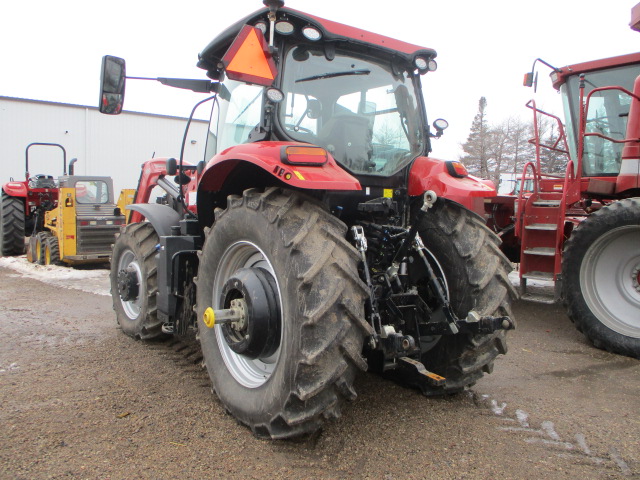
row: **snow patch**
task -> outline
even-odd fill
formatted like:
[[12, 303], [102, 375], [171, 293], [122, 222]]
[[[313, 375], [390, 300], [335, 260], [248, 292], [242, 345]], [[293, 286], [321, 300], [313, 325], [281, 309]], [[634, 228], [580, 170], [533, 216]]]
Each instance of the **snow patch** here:
[[17, 257], [0, 257], [0, 267], [4, 267], [18, 272], [21, 276], [38, 280], [42, 282], [60, 287], [80, 290], [89, 293], [106, 296], [110, 296], [109, 270], [104, 267], [92, 267], [74, 268], [70, 267], [49, 265], [45, 266], [31, 263], [27, 261], [26, 256], [22, 255]]

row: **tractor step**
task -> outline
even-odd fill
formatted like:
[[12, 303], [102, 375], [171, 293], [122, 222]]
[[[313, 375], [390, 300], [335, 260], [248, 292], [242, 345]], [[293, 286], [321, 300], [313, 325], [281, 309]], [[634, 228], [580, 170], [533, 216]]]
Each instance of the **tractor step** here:
[[554, 248], [542, 247], [537, 247], [533, 248], [525, 249], [523, 253], [529, 255], [549, 256], [554, 257], [556, 252]]
[[527, 225], [526, 224], [525, 229], [530, 230], [553, 231], [557, 230], [557, 224], [545, 223], [536, 223], [534, 224]]
[[557, 302], [554, 295], [547, 295], [536, 293], [530, 293], [528, 292], [520, 295], [520, 300], [536, 303], [553, 304]]
[[561, 200], [552, 200], [541, 199], [537, 200], [532, 203], [534, 206], [541, 207], [559, 207], [561, 202], [559, 201]]
[[538, 280], [553, 281], [554, 276], [552, 272], [532, 271], [520, 275], [522, 276], [520, 277], [527, 279]]

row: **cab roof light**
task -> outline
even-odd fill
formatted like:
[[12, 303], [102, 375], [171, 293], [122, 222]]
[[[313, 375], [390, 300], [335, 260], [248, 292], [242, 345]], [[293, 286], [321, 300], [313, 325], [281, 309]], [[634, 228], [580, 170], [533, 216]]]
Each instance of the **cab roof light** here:
[[267, 26], [266, 22], [262, 21], [259, 22], [255, 24], [256, 29], [257, 28], [264, 34], [262, 35], [266, 35], [267, 31]]
[[275, 28], [276, 32], [282, 35], [289, 35], [293, 33], [294, 31], [294, 25], [290, 22], [282, 20], [280, 21], [279, 21], [275, 24]]
[[449, 174], [454, 177], [459, 178], [467, 177], [469, 175], [467, 170], [465, 166], [459, 161], [447, 161], [446, 163], [447, 169]]
[[319, 147], [307, 146], [284, 146], [281, 151], [281, 161], [286, 164], [290, 165], [307, 166], [321, 166], [327, 163], [328, 155], [325, 149]]
[[302, 33], [304, 37], [311, 41], [319, 41], [322, 37], [322, 33], [316, 28], [311, 26], [307, 26], [302, 29]]

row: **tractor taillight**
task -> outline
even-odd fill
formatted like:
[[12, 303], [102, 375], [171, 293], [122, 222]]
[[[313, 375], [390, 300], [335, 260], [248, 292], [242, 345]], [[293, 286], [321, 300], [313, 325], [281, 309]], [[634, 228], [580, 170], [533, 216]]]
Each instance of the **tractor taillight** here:
[[320, 147], [304, 146], [285, 146], [281, 152], [281, 159], [283, 163], [291, 165], [308, 166], [321, 166], [325, 164], [328, 156], [326, 150]]
[[460, 178], [465, 177], [469, 175], [467, 170], [465, 166], [461, 162], [457, 161], [446, 161], [448, 171], [450, 175]]

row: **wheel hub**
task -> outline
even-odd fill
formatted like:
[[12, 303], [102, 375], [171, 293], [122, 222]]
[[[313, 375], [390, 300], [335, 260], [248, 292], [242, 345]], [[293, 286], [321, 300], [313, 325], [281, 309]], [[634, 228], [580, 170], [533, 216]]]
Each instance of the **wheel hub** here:
[[125, 269], [119, 270], [117, 282], [119, 295], [122, 300], [126, 302], [137, 299], [139, 294], [140, 286], [136, 269], [130, 266]]
[[221, 328], [225, 341], [234, 352], [252, 359], [267, 357], [273, 354], [279, 346], [280, 340], [280, 312], [275, 281], [269, 272], [261, 268], [242, 268], [235, 271], [233, 275], [226, 281], [222, 289], [220, 303], [225, 309], [232, 308], [242, 308], [246, 312], [242, 321], [223, 324]]
[[633, 268], [631, 273], [632, 281], [633, 286], [636, 291], [640, 293], [640, 263]]

